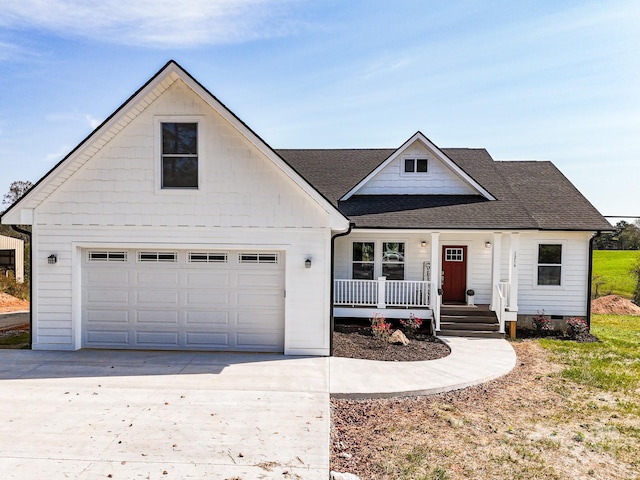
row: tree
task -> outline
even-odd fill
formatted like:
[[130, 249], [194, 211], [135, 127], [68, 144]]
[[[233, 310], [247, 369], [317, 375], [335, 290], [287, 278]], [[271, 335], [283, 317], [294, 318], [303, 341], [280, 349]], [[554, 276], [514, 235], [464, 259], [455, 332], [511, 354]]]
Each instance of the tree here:
[[623, 220], [615, 225], [613, 232], [606, 232], [595, 238], [594, 243], [594, 249], [599, 250], [636, 250], [640, 249], [640, 230], [638, 220], [633, 225]]
[[640, 305], [640, 256], [634, 265], [630, 270], [631, 274], [636, 278], [636, 284], [634, 290], [633, 298], [632, 300], [636, 305]]
[[4, 196], [2, 201], [3, 205], [11, 205], [19, 199], [31, 188], [33, 184], [29, 181], [22, 181], [18, 180], [11, 183], [9, 190]]

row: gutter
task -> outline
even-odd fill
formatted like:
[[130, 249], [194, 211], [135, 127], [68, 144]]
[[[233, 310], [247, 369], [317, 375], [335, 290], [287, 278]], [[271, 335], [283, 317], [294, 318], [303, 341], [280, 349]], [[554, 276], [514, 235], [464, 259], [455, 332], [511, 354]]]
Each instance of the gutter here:
[[592, 288], [593, 266], [593, 246], [594, 240], [600, 236], [602, 232], [597, 230], [597, 233], [590, 238], [589, 245], [589, 252], [588, 271], [587, 300], [587, 304], [586, 317], [588, 327], [590, 332], [591, 324], [591, 304]]
[[334, 317], [334, 268], [335, 246], [335, 239], [350, 234], [355, 224], [354, 222], [349, 222], [349, 226], [347, 231], [333, 235], [331, 238], [331, 253], [330, 258], [331, 263], [330, 272], [330, 283], [331, 281], [330, 290], [330, 353], [329, 351], [330, 356], [333, 356], [333, 334], [335, 322]]
[[19, 233], [27, 235], [29, 238], [29, 263], [28, 267], [30, 287], [30, 294], [29, 325], [29, 347], [31, 350], [33, 342], [33, 310], [32, 306], [33, 294], [33, 288], [34, 282], [32, 276], [32, 264], [33, 258], [32, 253], [33, 249], [32, 234], [30, 231], [23, 229], [16, 225], [11, 225], [11, 228], [15, 231]]

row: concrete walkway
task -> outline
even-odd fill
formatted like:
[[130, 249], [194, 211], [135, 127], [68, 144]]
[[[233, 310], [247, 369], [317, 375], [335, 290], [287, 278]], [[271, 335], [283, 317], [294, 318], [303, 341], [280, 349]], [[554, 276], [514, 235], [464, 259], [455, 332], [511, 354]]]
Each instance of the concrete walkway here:
[[445, 338], [453, 353], [444, 359], [422, 362], [380, 362], [339, 358], [286, 357], [282, 355], [88, 350], [73, 352], [52, 352], [21, 350], [0, 350], [0, 460], [1, 479], [68, 478], [72, 479], [121, 478], [177, 479], [186, 478], [280, 478], [327, 479], [329, 474], [330, 396], [353, 398], [427, 394], [462, 388], [487, 381], [509, 372], [516, 363], [515, 353], [506, 340]]
[[374, 398], [415, 395], [426, 395], [460, 389], [492, 380], [508, 373], [515, 367], [517, 359], [515, 352], [508, 342], [502, 339], [461, 338], [457, 337], [439, 337], [451, 348], [451, 354], [441, 359], [415, 362], [388, 362], [330, 357], [330, 395], [337, 398]]

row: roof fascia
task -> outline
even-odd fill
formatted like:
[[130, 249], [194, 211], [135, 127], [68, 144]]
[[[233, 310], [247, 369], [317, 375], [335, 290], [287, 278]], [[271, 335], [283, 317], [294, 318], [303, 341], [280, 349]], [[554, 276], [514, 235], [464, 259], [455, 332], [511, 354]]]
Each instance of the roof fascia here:
[[474, 189], [481, 195], [490, 200], [496, 200], [493, 196], [446, 155], [432, 142], [422, 133], [418, 131], [406, 141], [399, 148], [348, 192], [339, 200], [346, 201], [366, 184], [383, 169], [397, 158], [402, 155], [407, 148], [416, 141], [420, 141], [426, 147], [430, 150], [447, 166], [466, 183]]

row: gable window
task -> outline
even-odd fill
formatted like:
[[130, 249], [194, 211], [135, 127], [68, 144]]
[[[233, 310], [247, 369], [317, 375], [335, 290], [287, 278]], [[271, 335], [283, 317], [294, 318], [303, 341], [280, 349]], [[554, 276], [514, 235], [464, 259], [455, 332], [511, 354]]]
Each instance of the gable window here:
[[198, 123], [161, 123], [162, 148], [161, 188], [173, 188], [198, 189]]
[[405, 158], [404, 161], [404, 173], [424, 173], [428, 171], [428, 160], [425, 158]]
[[374, 280], [374, 260], [375, 246], [374, 242], [354, 242], [353, 245], [352, 278], [357, 279]]
[[562, 255], [562, 244], [539, 244], [538, 251], [537, 284], [543, 286], [557, 286], [561, 285]]
[[404, 280], [405, 260], [405, 244], [400, 242], [383, 242], [382, 267], [382, 276], [386, 277], [389, 280]]

